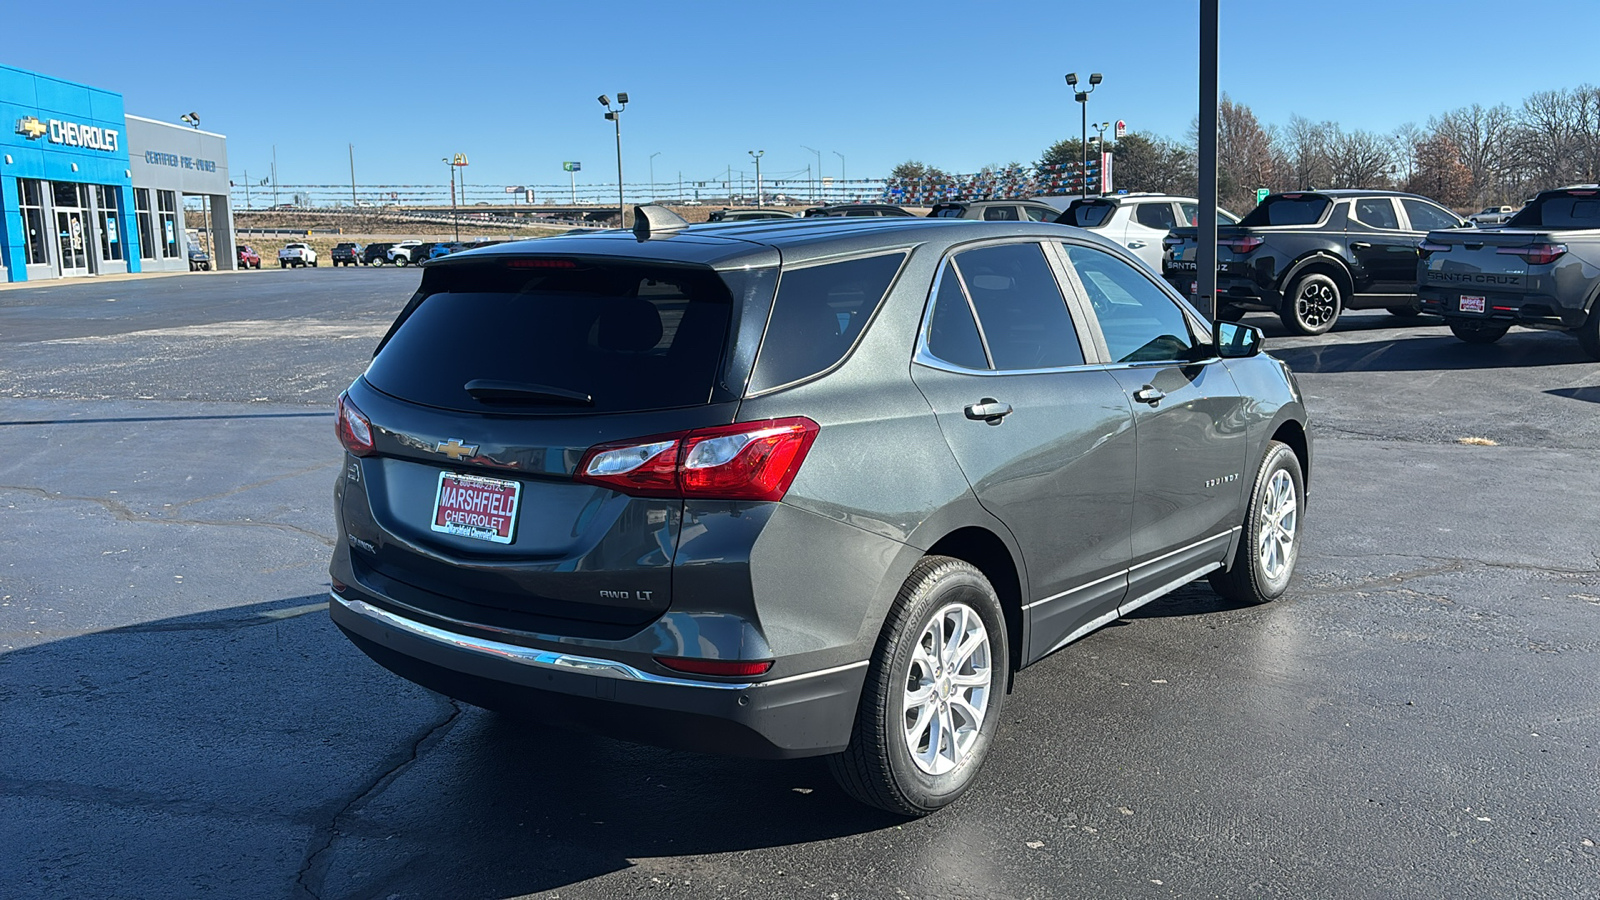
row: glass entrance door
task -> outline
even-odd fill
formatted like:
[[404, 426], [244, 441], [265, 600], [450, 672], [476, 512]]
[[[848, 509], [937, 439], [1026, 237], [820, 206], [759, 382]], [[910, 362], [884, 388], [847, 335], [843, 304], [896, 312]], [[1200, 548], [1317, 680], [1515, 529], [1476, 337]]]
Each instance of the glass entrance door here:
[[89, 264], [90, 224], [84, 188], [79, 184], [57, 182], [53, 187], [57, 239], [60, 252], [61, 275], [65, 277], [86, 275], [90, 274]]

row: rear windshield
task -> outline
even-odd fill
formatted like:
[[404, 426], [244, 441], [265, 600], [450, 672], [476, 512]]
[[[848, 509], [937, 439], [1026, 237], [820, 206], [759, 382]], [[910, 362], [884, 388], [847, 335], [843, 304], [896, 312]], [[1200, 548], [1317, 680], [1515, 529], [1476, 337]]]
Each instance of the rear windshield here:
[[1279, 194], [1269, 196], [1238, 223], [1242, 226], [1249, 227], [1262, 226], [1309, 225], [1318, 223], [1331, 202], [1324, 196], [1305, 194]]
[[733, 316], [729, 286], [710, 268], [610, 262], [541, 261], [571, 268], [520, 268], [542, 262], [520, 257], [430, 270], [420, 291], [385, 339], [364, 378], [380, 391], [419, 404], [478, 412], [494, 410], [575, 413], [663, 409], [711, 403]]
[[906, 255], [897, 253], [784, 270], [781, 275], [771, 314], [750, 385], [751, 394], [789, 384], [822, 372], [840, 361], [853, 345], [888, 290]]
[[960, 218], [967, 208], [963, 205], [938, 205], [929, 214], [930, 217], [939, 217]]
[[1078, 199], [1072, 202], [1063, 214], [1054, 221], [1058, 223], [1072, 225], [1084, 228], [1095, 228], [1107, 222], [1115, 208], [1114, 204], [1103, 201]]
[[1565, 229], [1600, 229], [1600, 190], [1569, 192], [1540, 195], [1507, 223], [1509, 227], [1531, 227]]

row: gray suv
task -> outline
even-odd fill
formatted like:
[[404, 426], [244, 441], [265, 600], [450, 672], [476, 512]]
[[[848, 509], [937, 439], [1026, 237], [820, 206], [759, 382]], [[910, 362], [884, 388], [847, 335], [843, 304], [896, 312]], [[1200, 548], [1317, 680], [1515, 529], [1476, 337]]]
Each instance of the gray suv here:
[[1286, 591], [1298, 553], [1311, 450], [1301, 396], [1288, 367], [1260, 351], [1260, 332], [1232, 322], [1213, 326], [1123, 249], [1083, 230], [1053, 224], [917, 218], [763, 221], [690, 227], [663, 209], [641, 207], [636, 230], [502, 244], [433, 261], [364, 373], [339, 399], [337, 432], [347, 452], [337, 485], [331, 616], [357, 646], [394, 673], [469, 703], [658, 745], [769, 758], [827, 755], [842, 786], [861, 801], [906, 815], [928, 814], [962, 795], [990, 751], [1015, 671], [1197, 577], [1237, 602], [1267, 602]]

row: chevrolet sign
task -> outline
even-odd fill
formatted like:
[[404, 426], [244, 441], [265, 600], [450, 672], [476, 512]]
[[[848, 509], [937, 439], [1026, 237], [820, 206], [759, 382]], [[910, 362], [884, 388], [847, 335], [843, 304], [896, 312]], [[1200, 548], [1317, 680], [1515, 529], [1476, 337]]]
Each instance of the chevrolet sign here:
[[15, 131], [31, 141], [47, 135], [49, 143], [116, 153], [119, 148], [119, 131], [83, 124], [52, 119], [45, 122], [35, 117], [29, 116], [17, 120]]

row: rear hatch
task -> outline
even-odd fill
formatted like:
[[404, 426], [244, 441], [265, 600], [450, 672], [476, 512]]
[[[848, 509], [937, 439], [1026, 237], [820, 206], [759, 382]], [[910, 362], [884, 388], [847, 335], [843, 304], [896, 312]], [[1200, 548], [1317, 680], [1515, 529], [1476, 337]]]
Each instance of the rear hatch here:
[[1566, 259], [1567, 242], [1581, 232], [1588, 239], [1600, 239], [1600, 188], [1575, 188], [1544, 192], [1502, 227], [1431, 231], [1421, 245], [1418, 276], [1423, 287], [1461, 295], [1446, 305], [1453, 311], [1495, 313], [1495, 298], [1519, 300], [1533, 294], [1555, 297], [1558, 293], [1555, 272]]
[[1088, 229], [1103, 228], [1111, 222], [1117, 205], [1112, 201], [1101, 198], [1081, 198], [1072, 201], [1063, 213], [1054, 220], [1058, 223]]
[[387, 334], [367, 372], [351, 387], [347, 397], [370, 422], [374, 453], [360, 462], [362, 491], [347, 484], [343, 513], [356, 576], [377, 592], [442, 615], [538, 632], [560, 627], [554, 620], [633, 626], [655, 619], [671, 602], [671, 564], [682, 527], [684, 502], [669, 496], [633, 496], [573, 478], [586, 450], [600, 444], [733, 422], [770, 301], [775, 268], [753, 267], [720, 274], [707, 266], [600, 257], [546, 257], [472, 254], [428, 267], [418, 293]]

